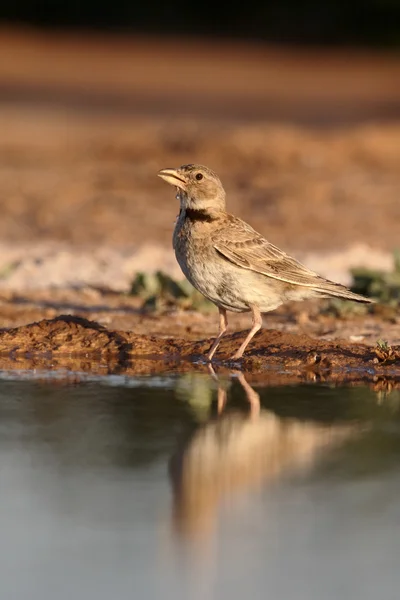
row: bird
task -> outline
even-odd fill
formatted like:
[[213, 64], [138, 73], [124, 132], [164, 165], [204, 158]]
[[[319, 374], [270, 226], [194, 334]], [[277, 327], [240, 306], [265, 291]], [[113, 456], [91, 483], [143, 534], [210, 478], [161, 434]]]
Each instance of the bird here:
[[241, 358], [249, 343], [262, 326], [262, 315], [289, 301], [298, 301], [311, 298], [338, 298], [370, 304], [373, 300], [354, 293], [345, 286], [326, 279], [308, 268], [275, 246], [243, 220], [226, 211], [226, 193], [218, 175], [206, 166], [188, 163], [177, 168], [163, 168], [156, 174], [176, 189], [176, 197], [181, 203], [173, 234], [173, 246], [176, 258], [184, 275], [197, 290], [219, 308], [219, 332], [206, 356], [207, 361], [211, 362], [221, 340], [228, 330], [227, 312], [252, 312], [252, 326], [245, 339], [231, 358], [235, 360]]

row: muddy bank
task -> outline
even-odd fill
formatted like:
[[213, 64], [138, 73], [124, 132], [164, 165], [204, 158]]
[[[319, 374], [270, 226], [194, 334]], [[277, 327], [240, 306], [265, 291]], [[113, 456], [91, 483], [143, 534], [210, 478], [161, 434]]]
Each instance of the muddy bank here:
[[[143, 301], [139, 298], [130, 294], [117, 293], [111, 290], [87, 286], [82, 289], [54, 289], [20, 292], [4, 291], [0, 292], [0, 328], [6, 329], [15, 328], [45, 319], [54, 319], [62, 313], [94, 321], [109, 330], [118, 330], [131, 331], [141, 335], [152, 335], [163, 338], [181, 338], [194, 341], [215, 336], [217, 330], [218, 314], [215, 307], [210, 307], [210, 312], [193, 310], [185, 310], [174, 307], [165, 307], [158, 310], [148, 310], [142, 307]], [[392, 346], [400, 345], [400, 318], [393, 309], [384, 305], [374, 305], [374, 312], [368, 312], [360, 305], [350, 305], [347, 314], [344, 310], [339, 316], [336, 310], [331, 310], [329, 301], [309, 301], [289, 303], [264, 316], [264, 328], [295, 334], [305, 334], [323, 340], [345, 339], [351, 342], [360, 342], [374, 346], [378, 339], [386, 339]], [[229, 333], [250, 328], [250, 318], [247, 313], [239, 314], [230, 313], [229, 318]]]
[[[144, 335], [126, 331], [108, 329], [96, 322], [68, 315], [63, 315], [55, 318], [0, 332], [0, 368], [4, 370], [12, 368], [31, 368], [35, 365], [40, 367], [63, 368], [81, 371], [93, 371], [104, 375], [110, 372], [143, 373], [190, 370], [194, 367], [203, 370], [208, 369], [203, 357], [212, 343], [212, 338], [195, 341], [179, 338]], [[383, 378], [395, 383], [400, 382], [400, 347], [393, 347], [394, 354], [386, 360], [377, 354], [375, 349], [364, 344], [316, 339], [304, 334], [297, 334], [264, 329], [257, 335], [244, 358], [236, 362], [229, 359], [245, 335], [243, 331], [230, 334], [222, 341], [215, 366], [233, 370], [238, 369], [256, 374], [270, 371], [271, 383], [318, 379], [348, 383], [366, 381], [377, 383]]]

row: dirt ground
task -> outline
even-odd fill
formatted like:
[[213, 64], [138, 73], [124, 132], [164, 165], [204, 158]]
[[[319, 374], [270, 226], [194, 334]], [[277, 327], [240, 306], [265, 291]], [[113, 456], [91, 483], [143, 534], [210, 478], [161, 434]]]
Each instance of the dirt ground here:
[[400, 132], [400, 57], [390, 54], [277, 49], [259, 46], [202, 42], [83, 37], [4, 31], [0, 37], [0, 142], [0, 239], [9, 242], [56, 240], [83, 246], [112, 245], [134, 248], [146, 243], [158, 243], [170, 247], [171, 231], [178, 209], [173, 192], [155, 175], [160, 168], [196, 162], [208, 165], [220, 175], [227, 191], [229, 210], [250, 221], [275, 243], [292, 251], [335, 250], [358, 242], [389, 251], [398, 244], [400, 175], [399, 162]]
[[[399, 245], [400, 217], [400, 58], [389, 54], [279, 49], [253, 45], [167, 40], [65, 36], [25, 31], [3, 31], [0, 37], [0, 76], [0, 236], [2, 243], [0, 266], [0, 351], [3, 369], [31, 364], [75, 366], [148, 372], [176, 368], [179, 353], [184, 361], [178, 368], [192, 368], [216, 331], [217, 315], [174, 311], [165, 315], [142, 312], [137, 300], [125, 294], [136, 269], [175, 269], [170, 237], [178, 209], [173, 191], [155, 176], [160, 168], [192, 162], [205, 163], [220, 174], [228, 195], [229, 210], [246, 219], [274, 243], [291, 252], [326, 275], [332, 275], [327, 258], [334, 252], [356, 252], [356, 264], [388, 266], [391, 252]], [[400, 344], [400, 319], [384, 311], [339, 319], [312, 304], [285, 307], [265, 317], [266, 330], [257, 336], [240, 368], [256, 371], [288, 369], [305, 377], [317, 371], [331, 377], [397, 377], [396, 362], [375, 364], [373, 348], [380, 337], [396, 346]], [[232, 334], [221, 346], [221, 358], [226, 360], [244, 332]], [[231, 317], [232, 331], [248, 328], [248, 315]], [[72, 283], [80, 253], [84, 265], [77, 285]], [[130, 255], [140, 257], [135, 263], [122, 263]], [[76, 262], [64, 260], [68, 253], [75, 253]], [[344, 263], [336, 269], [343, 274], [350, 264]], [[87, 261], [91, 254], [96, 257], [95, 265]], [[102, 280], [103, 290], [92, 283]], [[68, 313], [73, 319], [56, 319]]]
[[334, 251], [359, 243], [378, 249], [390, 250], [397, 245], [400, 219], [400, 171], [399, 166], [400, 124], [366, 124], [339, 129], [316, 131], [293, 125], [279, 125], [266, 122], [239, 124], [180, 119], [167, 121], [156, 117], [149, 120], [128, 117], [121, 119], [54, 114], [52, 110], [31, 112], [0, 105], [0, 181], [1, 239], [10, 243], [55, 240], [81, 246], [108, 245], [134, 249], [146, 243], [161, 244], [170, 249], [171, 233], [178, 209], [173, 190], [155, 175], [160, 168], [195, 162], [208, 165], [219, 174], [226, 189], [229, 210], [247, 220], [277, 244], [291, 251]]
[[[136, 333], [107, 328], [94, 321], [69, 315], [62, 315], [51, 320], [44, 320], [14, 329], [3, 330], [0, 334], [0, 368], [4, 370], [59, 368], [68, 371], [88, 371], [100, 374], [113, 373], [138, 374], [162, 372], [180, 372], [195, 369], [206, 372], [208, 368], [204, 356], [212, 343], [212, 339], [191, 340], [186, 337], [168, 337]], [[241, 360], [233, 360], [229, 358], [241, 342], [243, 332], [233, 333], [222, 340], [218, 355], [213, 364], [216, 369], [249, 371], [267, 376], [269, 383], [285, 383], [305, 381], [326, 381], [351, 384], [368, 383], [375, 386], [400, 387], [400, 346], [392, 348], [393, 356], [387, 360], [368, 345], [343, 341], [332, 342], [313, 338], [307, 335], [269, 330], [262, 330]]]

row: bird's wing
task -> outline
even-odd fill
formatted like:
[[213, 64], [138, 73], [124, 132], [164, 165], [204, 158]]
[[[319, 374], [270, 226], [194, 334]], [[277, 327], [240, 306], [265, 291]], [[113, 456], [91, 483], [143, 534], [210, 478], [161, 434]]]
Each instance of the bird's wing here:
[[213, 235], [213, 244], [218, 253], [226, 259], [239, 267], [257, 272], [266, 276], [292, 284], [310, 287], [318, 287], [325, 280], [316, 273], [306, 267], [269, 242], [246, 223], [230, 215], [228, 224]]

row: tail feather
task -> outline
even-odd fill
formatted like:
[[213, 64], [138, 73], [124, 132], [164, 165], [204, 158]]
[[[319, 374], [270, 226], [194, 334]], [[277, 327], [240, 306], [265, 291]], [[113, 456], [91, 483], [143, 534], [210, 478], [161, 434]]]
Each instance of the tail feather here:
[[375, 300], [363, 296], [355, 293], [350, 290], [345, 286], [328, 280], [324, 280], [323, 284], [315, 287], [315, 291], [319, 293], [325, 297], [334, 297], [353, 301], [361, 303], [375, 303]]

